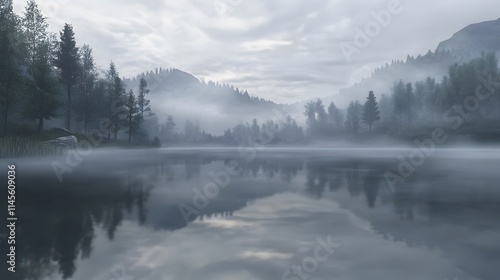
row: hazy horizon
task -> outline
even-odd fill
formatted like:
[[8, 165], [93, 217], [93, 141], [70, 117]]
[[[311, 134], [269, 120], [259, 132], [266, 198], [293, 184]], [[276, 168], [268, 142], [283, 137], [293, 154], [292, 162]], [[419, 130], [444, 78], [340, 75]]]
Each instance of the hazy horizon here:
[[[470, 24], [497, 19], [500, 3], [489, 1], [462, 1], [458, 7], [453, 1], [442, 1], [437, 5], [428, 1], [377, 1], [365, 2], [317, 1], [301, 3], [231, 0], [177, 2], [173, 1], [144, 1], [139, 3], [132, 1], [108, 2], [51, 0], [40, 2], [40, 8], [49, 18], [49, 31], [58, 33], [67, 21], [75, 27], [77, 45], [88, 44], [93, 48], [97, 65], [105, 70], [111, 59], [116, 63], [122, 77], [130, 77], [157, 68], [175, 68], [188, 72], [203, 81], [211, 80], [231, 84], [256, 96], [280, 103], [290, 103], [338, 94], [340, 89], [348, 87], [366, 77], [375, 69], [388, 62], [434, 51], [440, 42], [448, 39], [456, 32]], [[388, 25], [382, 26], [377, 35], [372, 37], [370, 43], [348, 61], [341, 51], [340, 43], [354, 40], [355, 28], [364, 29], [374, 18], [373, 14], [385, 10], [391, 3], [399, 6], [398, 13], [392, 15]], [[15, 0], [14, 5], [15, 12], [21, 14], [27, 1]], [[453, 13], [443, 13], [447, 9], [453, 9]], [[427, 16], [422, 20], [422, 14]]]

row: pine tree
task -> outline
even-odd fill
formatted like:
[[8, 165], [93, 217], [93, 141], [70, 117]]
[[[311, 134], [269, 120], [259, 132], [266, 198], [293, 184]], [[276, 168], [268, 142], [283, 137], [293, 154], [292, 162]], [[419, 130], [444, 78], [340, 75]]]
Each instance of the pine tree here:
[[7, 128], [10, 116], [15, 105], [19, 99], [17, 94], [21, 84], [21, 77], [20, 73], [22, 57], [20, 39], [20, 28], [17, 16], [13, 13], [12, 0], [0, 0], [0, 86], [0, 117], [3, 118], [3, 129], [4, 133], [7, 133]]
[[83, 114], [84, 128], [85, 135], [87, 131], [88, 124], [91, 118], [92, 112], [96, 109], [94, 105], [96, 100], [93, 101], [92, 94], [95, 90], [95, 88], [97, 81], [98, 75], [92, 53], [92, 49], [88, 45], [84, 45], [80, 50], [81, 69], [79, 86], [81, 93], [80, 103], [78, 107], [80, 112], [78, 112]]
[[47, 33], [48, 26], [47, 19], [42, 14], [35, 0], [29, 0], [25, 9], [22, 20], [23, 30], [26, 42], [28, 65], [34, 62], [37, 51], [40, 45], [44, 43], [48, 38], [48, 31]]
[[175, 129], [176, 124], [174, 121], [173, 117], [170, 115], [169, 116], [168, 114], [167, 119], [163, 126], [163, 139], [168, 141], [172, 141], [173, 139], [174, 127]]
[[370, 91], [363, 109], [363, 122], [369, 126], [369, 131], [371, 131], [373, 123], [376, 121], [380, 120], [380, 114], [377, 103], [376, 98], [373, 91]]
[[[121, 79], [119, 78], [119, 74], [114, 63], [115, 62], [111, 62], [109, 68], [110, 69], [106, 72], [107, 82], [107, 97], [108, 117], [111, 123], [113, 129], [108, 132], [108, 141], [111, 135], [111, 131], [118, 131], [119, 127], [119, 119], [120, 109], [122, 105], [121, 103], [122, 94], [124, 90], [121, 84]], [[116, 135], [115, 138], [116, 141]]]
[[399, 80], [401, 81], [395, 83], [392, 90], [393, 92], [392, 98], [394, 103], [394, 113], [398, 115], [399, 116], [398, 125], [398, 130], [401, 130], [402, 124], [403, 113], [405, 109], [405, 98], [404, 98], [406, 91], [405, 86], [402, 80]]
[[148, 84], [146, 80], [147, 79], [142, 78], [140, 79], [139, 88], [138, 105], [140, 109], [140, 113], [142, 118], [144, 118], [144, 113], [147, 112], [151, 112], [150, 101], [151, 100], [146, 99], [146, 95], [151, 91], [148, 88]]
[[260, 126], [258, 124], [257, 119], [253, 119], [251, 129], [251, 135], [253, 140], [255, 141], [259, 139], [260, 133]]
[[346, 129], [349, 133], [353, 134], [357, 134], [359, 131], [359, 126], [360, 116], [362, 108], [362, 106], [358, 101], [352, 102], [352, 100], [347, 110], [346, 119]]
[[311, 101], [305, 105], [305, 110], [304, 114], [307, 118], [306, 122], [307, 126], [307, 133], [312, 137], [315, 133], [315, 129], [317, 125], [316, 114], [316, 109], [315, 102]]
[[28, 95], [25, 99], [24, 116], [29, 119], [38, 120], [38, 131], [40, 132], [43, 128], [44, 124], [44, 120], [48, 120], [57, 116], [57, 110], [60, 105], [60, 101], [58, 91], [58, 85], [56, 73], [53, 71], [53, 67], [51, 63], [53, 50], [51, 42], [46, 41], [44, 44], [40, 44], [37, 49], [37, 53], [34, 60], [31, 65], [31, 70], [32, 74], [30, 77], [31, 81], [28, 85]]
[[341, 129], [343, 122], [343, 117], [341, 112], [340, 109], [338, 109], [334, 103], [335, 102], [331, 102], [328, 108], [328, 116], [331, 128], [338, 131]]
[[44, 120], [53, 118], [57, 116], [57, 110], [60, 104], [58, 93], [57, 82], [52, 63], [54, 59], [53, 54], [54, 52], [53, 47], [55, 39], [51, 37], [47, 31], [48, 25], [45, 18], [42, 14], [34, 0], [29, 0], [22, 19], [22, 26], [23, 32], [26, 42], [26, 52], [27, 88], [23, 111], [24, 115], [27, 119], [38, 120], [38, 131], [43, 129]]
[[117, 140], [117, 136], [121, 126], [120, 121], [123, 117], [124, 110], [126, 112], [125, 104], [126, 100], [125, 96], [125, 87], [120, 77], [115, 77], [114, 81], [114, 85], [113, 90], [114, 88], [113, 96], [111, 116], [111, 121], [113, 129], [112, 129], [115, 141]]
[[130, 90], [127, 96], [126, 100], [124, 104], [124, 108], [126, 115], [125, 123], [125, 127], [127, 127], [128, 131], [127, 130], [128, 136], [128, 142], [130, 145], [132, 135], [136, 133], [138, 131], [141, 119], [140, 110], [135, 96], [133, 92], [133, 90]]
[[412, 83], [408, 83], [406, 86], [406, 99], [408, 115], [408, 131], [410, 131], [411, 127], [411, 121], [413, 117], [412, 114], [413, 107], [412, 109], [413, 92], [413, 88]]
[[374, 122], [380, 120], [380, 113], [378, 109], [377, 99], [373, 93], [373, 91], [369, 91], [367, 99], [365, 105], [363, 109], [363, 122], [368, 125], [370, 131], [372, 130], [372, 126]]
[[75, 85], [77, 81], [79, 72], [79, 55], [74, 36], [73, 27], [66, 23], [63, 30], [60, 34], [60, 39], [58, 53], [57, 51], [56, 65], [60, 70], [61, 81], [66, 85], [67, 100], [65, 121], [66, 123], [66, 127], [69, 131], [71, 127], [72, 96], [71, 95], [73, 85]]

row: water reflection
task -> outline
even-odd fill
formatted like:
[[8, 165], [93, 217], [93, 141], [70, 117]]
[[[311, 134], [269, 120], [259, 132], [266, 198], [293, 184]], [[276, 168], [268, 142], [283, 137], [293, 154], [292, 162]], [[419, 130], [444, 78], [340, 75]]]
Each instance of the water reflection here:
[[44, 275], [50, 275], [56, 270], [66, 279], [71, 277], [76, 269], [75, 260], [79, 258], [90, 258], [92, 251], [92, 246], [95, 229], [100, 228], [105, 230], [108, 238], [112, 240], [118, 227], [125, 218], [135, 218], [141, 225], [146, 222], [147, 215], [145, 206], [149, 190], [142, 180], [130, 177], [71, 177], [61, 185], [51, 174], [42, 176], [24, 176], [19, 178], [18, 183], [19, 187], [17, 204], [19, 220], [17, 224], [17, 261], [20, 268], [18, 275], [25, 279], [42, 279]]
[[[92, 259], [95, 237], [105, 234], [108, 243], [112, 243], [124, 223], [134, 224], [143, 229], [142, 235], [151, 232], [176, 232], [193, 226], [186, 223], [178, 208], [179, 203], [192, 204], [193, 188], [201, 188], [212, 179], [208, 174], [224, 170], [236, 159], [242, 171], [230, 178], [230, 184], [201, 211], [194, 221], [194, 225], [218, 225], [228, 229], [243, 224], [251, 225], [252, 215], [242, 218], [241, 213], [264, 200], [276, 199], [267, 213], [264, 209], [258, 215], [271, 215], [260, 219], [273, 218], [271, 209], [281, 209], [294, 205], [280, 205], [276, 195], [292, 193], [319, 201], [314, 207], [336, 203], [353, 215], [369, 222], [369, 228], [389, 242], [401, 241], [412, 247], [439, 248], [466, 276], [481, 279], [496, 279], [500, 271], [496, 263], [500, 250], [497, 240], [500, 235], [499, 221], [496, 217], [500, 208], [500, 192], [495, 188], [498, 181], [496, 172], [469, 172], [468, 165], [454, 165], [455, 172], [443, 168], [443, 159], [433, 159], [393, 192], [386, 185], [385, 172], [395, 168], [394, 160], [385, 158], [374, 159], [346, 158], [329, 159], [312, 157], [261, 156], [249, 161], [233, 154], [173, 154], [153, 160], [122, 165], [106, 172], [89, 172], [97, 163], [90, 160], [60, 184], [51, 173], [22, 174], [17, 185], [23, 186], [18, 195], [19, 218], [17, 251], [19, 271], [16, 275], [19, 279], [52, 279], [58, 277], [65, 279], [85, 279], [75, 274], [81, 259]], [[279, 223], [301, 227], [301, 223], [309, 223], [304, 214], [291, 220], [284, 216], [274, 217]], [[282, 274], [261, 274], [259, 279], [280, 278]], [[315, 223], [309, 233], [320, 233], [325, 230]], [[328, 217], [317, 214], [308, 217], [320, 221]], [[95, 267], [103, 276], [110, 267]], [[284, 255], [267, 252], [272, 260]], [[250, 250], [249, 256], [264, 256]], [[261, 267], [246, 267], [255, 273]], [[206, 278], [217, 278], [216, 270]], [[184, 269], [196, 269], [186, 263]], [[233, 263], [234, 267], [242, 269], [241, 264]], [[275, 242], [283, 242], [278, 235]], [[279, 245], [268, 244], [269, 249]], [[196, 238], [203, 239], [206, 232]], [[389, 271], [398, 267], [386, 267]], [[180, 274], [178, 279], [187, 279]], [[273, 268], [274, 273], [282, 270]], [[348, 261], [356, 263], [356, 258]]]

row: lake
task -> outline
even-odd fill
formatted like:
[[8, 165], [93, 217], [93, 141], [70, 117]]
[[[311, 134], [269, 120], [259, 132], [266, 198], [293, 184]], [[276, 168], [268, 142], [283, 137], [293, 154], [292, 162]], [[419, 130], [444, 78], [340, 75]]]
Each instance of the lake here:
[[[222, 148], [197, 148], [145, 150], [96, 150], [78, 159], [52, 158], [1, 160], [2, 180], [6, 181], [7, 164], [16, 164], [16, 274], [9, 273], [5, 279], [73, 279], [77, 280], [188, 279], [346, 279], [416, 279], [473, 279], [498, 280], [500, 273], [500, 149], [458, 148], [439, 149], [422, 158], [416, 157], [411, 148], [268, 148], [259, 150]], [[2, 241], [2, 252], [8, 250]]]

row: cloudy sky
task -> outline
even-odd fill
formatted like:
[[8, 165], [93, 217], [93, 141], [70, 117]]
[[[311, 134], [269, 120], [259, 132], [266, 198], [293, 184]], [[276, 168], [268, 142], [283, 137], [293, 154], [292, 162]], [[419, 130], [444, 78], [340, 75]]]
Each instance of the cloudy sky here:
[[[157, 67], [181, 69], [194, 75], [202, 80], [213, 80], [230, 83], [255, 95], [275, 101], [288, 103], [310, 98], [336, 94], [340, 88], [347, 87], [369, 75], [373, 69], [393, 59], [404, 59], [408, 55], [425, 54], [429, 49], [434, 51], [439, 42], [448, 38], [467, 24], [500, 18], [500, 2], [491, 0], [440, 0], [375, 0], [371, 1], [351, 0], [311, 0], [305, 1], [283, 0], [138, 0], [39, 0], [39, 5], [49, 18], [52, 32], [61, 30], [65, 22], [73, 24], [78, 45], [89, 44], [94, 50], [94, 54], [99, 67], [106, 68], [111, 59], [115, 62], [121, 75], [128, 77]], [[341, 47], [343, 43], [352, 45], [358, 30], [368, 30], [371, 34], [361, 48], [349, 49], [354, 52], [348, 60]], [[373, 24], [375, 12], [391, 16], [383, 25]], [[15, 9], [19, 14], [23, 11], [26, 1], [14, 0]]]

